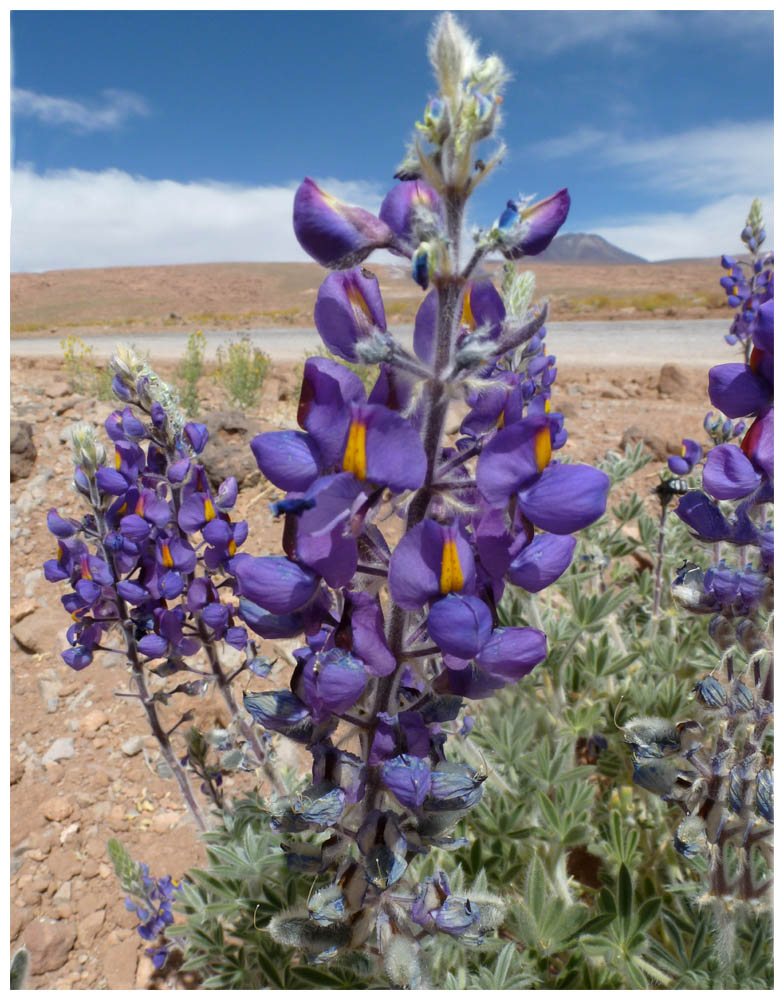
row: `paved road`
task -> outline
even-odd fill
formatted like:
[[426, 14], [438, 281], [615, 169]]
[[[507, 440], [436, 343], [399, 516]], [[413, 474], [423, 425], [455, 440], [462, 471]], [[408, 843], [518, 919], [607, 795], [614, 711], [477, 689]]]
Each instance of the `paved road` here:
[[[730, 316], [725, 320], [572, 322], [547, 324], [549, 350], [563, 362], [591, 366], [660, 365], [669, 361], [680, 365], [701, 368], [732, 360], [732, 351], [722, 338], [729, 328]], [[275, 360], [300, 361], [305, 352], [321, 349], [321, 341], [315, 329], [290, 329], [241, 331]], [[175, 359], [181, 357], [186, 345], [188, 334], [167, 332], [134, 335], [129, 339], [141, 350], [149, 353], [152, 358]], [[11, 357], [42, 356], [61, 356], [59, 337], [45, 338], [15, 338], [10, 341]], [[109, 357], [120, 337], [103, 336], [81, 336], [85, 345], [93, 346], [95, 357]], [[228, 331], [205, 331], [208, 358], [214, 357], [217, 347], [235, 335]], [[404, 343], [411, 344], [412, 332], [409, 326], [395, 326], [391, 331]]]

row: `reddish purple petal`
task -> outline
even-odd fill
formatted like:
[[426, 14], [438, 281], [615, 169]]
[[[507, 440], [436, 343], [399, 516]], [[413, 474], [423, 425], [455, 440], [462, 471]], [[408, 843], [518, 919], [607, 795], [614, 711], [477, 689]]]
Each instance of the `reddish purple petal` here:
[[706, 459], [703, 472], [703, 486], [712, 496], [719, 500], [738, 499], [749, 495], [760, 485], [761, 477], [747, 457], [738, 446], [727, 444], [712, 449]]

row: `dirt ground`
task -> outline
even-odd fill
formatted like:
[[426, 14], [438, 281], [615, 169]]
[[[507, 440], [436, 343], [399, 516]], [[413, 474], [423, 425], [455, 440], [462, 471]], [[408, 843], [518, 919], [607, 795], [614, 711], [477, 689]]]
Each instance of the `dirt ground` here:
[[[316, 264], [228, 263], [218, 264], [52, 271], [39, 274], [11, 274], [11, 336], [74, 336], [103, 333], [118, 336], [160, 331], [185, 332], [200, 327], [214, 329], [257, 329], [312, 325], [314, 299], [325, 272]], [[695, 260], [650, 264], [602, 265], [523, 262], [536, 274], [537, 298], [550, 297], [552, 319], [687, 319], [720, 317], [726, 313], [725, 297], [718, 283], [722, 274], [718, 260]], [[412, 322], [420, 299], [404, 265], [369, 265], [379, 278], [389, 324]], [[490, 262], [487, 273], [498, 278], [501, 264]]]
[[[69, 487], [71, 468], [68, 429], [79, 420], [102, 426], [112, 404], [89, 400], [70, 391], [57, 359], [13, 359], [11, 365], [11, 416], [31, 423], [38, 457], [30, 476], [11, 484], [11, 873], [11, 951], [27, 940], [42, 958], [27, 983], [33, 989], [187, 988], [172, 972], [155, 977], [107, 857], [106, 841], [118, 837], [136, 859], [148, 861], [152, 874], [179, 877], [204, 857], [173, 782], [160, 780], [154, 769], [154, 747], [135, 701], [117, 695], [128, 690], [128, 678], [120, 654], [106, 654], [81, 673], [73, 673], [60, 659], [69, 620], [59, 601], [64, 587], [44, 581], [40, 565], [55, 554], [56, 545], [45, 526], [46, 511], [54, 505], [62, 515], [79, 515], [79, 501]], [[659, 369], [615, 368], [610, 376], [598, 369], [576, 368], [560, 357], [553, 409], [563, 410], [570, 436], [565, 452], [590, 463], [617, 447], [630, 424], [642, 428], [662, 455], [686, 436], [700, 437], [702, 419], [707, 406], [707, 374], [696, 367], [682, 371], [682, 382], [662, 395]], [[293, 366], [274, 363], [258, 411], [247, 414], [250, 428], [294, 427], [297, 391]], [[272, 518], [259, 487], [241, 490], [236, 517], [247, 517], [251, 532], [243, 550], [257, 555], [279, 551], [280, 528]], [[206, 410], [224, 405], [212, 381], [204, 377], [200, 389]], [[645, 494], [656, 481], [660, 460], [638, 475], [633, 486]], [[55, 741], [68, 740], [64, 760], [46, 762]], [[272, 679], [273, 687], [286, 685], [284, 664]], [[176, 292], [161, 309], [184, 308]], [[202, 712], [197, 721], [208, 726], [221, 721]], [[46, 281], [50, 276], [26, 275], [26, 284]]]

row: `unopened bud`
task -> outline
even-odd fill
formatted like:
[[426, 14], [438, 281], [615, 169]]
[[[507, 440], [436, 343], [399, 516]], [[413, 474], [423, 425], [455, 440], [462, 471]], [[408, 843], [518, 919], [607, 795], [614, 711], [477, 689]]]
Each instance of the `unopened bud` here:
[[97, 467], [105, 462], [106, 456], [105, 448], [98, 441], [96, 431], [90, 424], [78, 424], [72, 431], [73, 458], [74, 464], [80, 466], [86, 475], [91, 476], [95, 473]]

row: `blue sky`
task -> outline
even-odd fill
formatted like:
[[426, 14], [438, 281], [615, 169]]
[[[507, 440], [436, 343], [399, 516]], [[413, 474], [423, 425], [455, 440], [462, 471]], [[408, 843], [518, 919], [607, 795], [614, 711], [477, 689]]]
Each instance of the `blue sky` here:
[[[304, 260], [289, 226], [293, 191], [306, 173], [345, 199], [376, 211], [434, 84], [425, 45], [434, 12], [12, 12], [12, 270], [229, 260]], [[503, 104], [507, 159], [472, 201], [472, 222], [491, 223], [510, 197], [570, 187], [572, 210], [563, 231], [595, 232], [648, 259], [710, 255], [739, 249], [737, 237], [752, 197], [760, 196], [773, 229], [773, 15], [769, 12], [458, 12], [483, 53], [497, 52], [513, 74]]]

